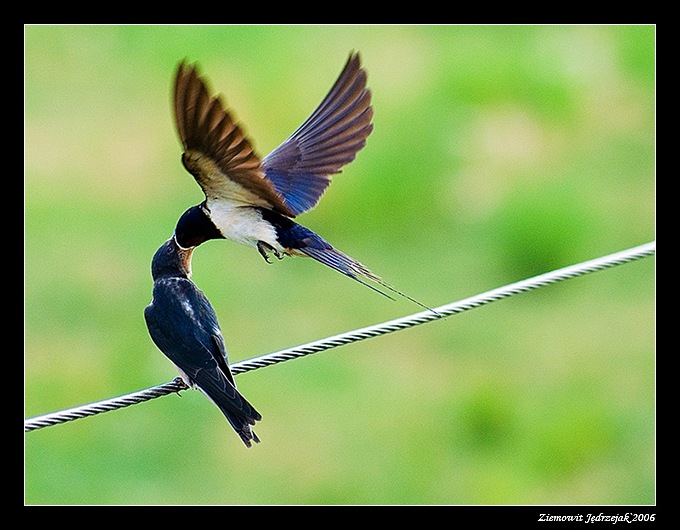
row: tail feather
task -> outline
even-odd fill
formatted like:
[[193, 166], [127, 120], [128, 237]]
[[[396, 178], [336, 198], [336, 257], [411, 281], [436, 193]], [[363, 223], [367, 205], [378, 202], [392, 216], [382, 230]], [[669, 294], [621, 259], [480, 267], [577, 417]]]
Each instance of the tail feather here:
[[327, 248], [309, 247], [298, 248], [297, 250], [327, 266], [334, 269], [390, 299], [395, 300], [393, 297], [364, 280], [369, 280], [375, 283], [397, 295], [402, 297], [429, 311], [434, 311], [434, 310], [408, 295], [404, 293], [385, 281], [361, 263], [329, 245]]
[[260, 443], [260, 440], [256, 434], [252, 429], [251, 425], [240, 418], [225, 412], [225, 415], [230, 424], [239, 436], [248, 449], [252, 446], [252, 443]]
[[239, 436], [245, 445], [249, 448], [251, 447], [253, 442], [259, 443], [260, 441], [251, 426], [261, 419], [261, 415], [251, 407], [253, 414], [247, 414], [235, 413], [232, 407], [225, 407], [217, 403], [218, 406], [232, 427]]
[[[390, 299], [395, 300], [391, 295], [373, 285], [369, 281], [379, 285], [387, 290], [408, 300], [423, 308], [434, 312], [432, 309], [395, 288], [358, 261], [336, 249], [316, 233], [284, 216], [266, 208], [257, 208], [263, 219], [275, 227], [278, 243], [288, 255], [295, 255], [304, 254], [368, 287], [378, 293]], [[267, 245], [272, 249], [272, 245]]]
[[[252, 426], [262, 419], [261, 415], [230, 382], [224, 380], [220, 382], [225, 386], [217, 386], [213, 378], [202, 377], [200, 382], [196, 385], [220, 410], [224, 415], [233, 429], [239, 436], [245, 445], [250, 448], [252, 446], [252, 442], [259, 443], [259, 439], [252, 429]], [[199, 372], [198, 375], [205, 375], [206, 372]]]

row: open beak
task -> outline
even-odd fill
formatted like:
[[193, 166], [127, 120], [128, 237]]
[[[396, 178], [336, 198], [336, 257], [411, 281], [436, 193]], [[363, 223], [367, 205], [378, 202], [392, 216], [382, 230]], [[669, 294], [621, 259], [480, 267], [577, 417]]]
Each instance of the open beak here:
[[184, 248], [179, 245], [176, 240], [173, 234], [173, 239], [176, 246], [177, 246], [179, 259], [182, 267], [186, 273], [187, 277], [190, 277], [192, 273], [191, 263], [192, 259], [192, 255], [195, 247]]

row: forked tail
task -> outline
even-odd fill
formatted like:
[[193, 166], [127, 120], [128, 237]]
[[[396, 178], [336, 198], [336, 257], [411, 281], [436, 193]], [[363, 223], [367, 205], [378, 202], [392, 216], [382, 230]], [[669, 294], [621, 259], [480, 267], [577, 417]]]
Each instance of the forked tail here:
[[329, 245], [327, 248], [304, 247], [297, 250], [327, 266], [334, 269], [390, 299], [395, 300], [392, 296], [367, 282], [370, 281], [375, 283], [395, 294], [404, 298], [429, 311], [435, 312], [434, 310], [415, 299], [392, 286], [361, 263]]

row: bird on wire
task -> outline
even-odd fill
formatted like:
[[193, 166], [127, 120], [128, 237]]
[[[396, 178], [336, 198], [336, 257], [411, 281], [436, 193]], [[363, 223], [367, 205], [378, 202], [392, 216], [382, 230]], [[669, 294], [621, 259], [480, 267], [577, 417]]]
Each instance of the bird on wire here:
[[153, 295], [152, 302], [143, 310], [149, 333], [154, 343], [176, 366], [181, 377], [188, 387], [198, 388], [220, 409], [243, 442], [248, 447], [260, 441], [251, 428], [262, 417], [238, 391], [230, 368], [225, 344], [214, 309], [205, 295], [190, 279], [193, 248], [185, 249], [178, 245], [173, 234], [156, 252], [152, 261]]
[[251, 143], [218, 96], [213, 97], [195, 65], [189, 65], [182, 61], [177, 68], [173, 95], [176, 126], [183, 148], [182, 163], [204, 191], [204, 202], [190, 208], [180, 217], [175, 230], [176, 241], [183, 248], [195, 247], [208, 240], [225, 238], [257, 249], [268, 264], [272, 254], [281, 260], [284, 256], [307, 256], [355, 280], [389, 298], [394, 299], [371, 283], [376, 284], [425, 308], [429, 308], [389, 284], [361, 263], [335, 248], [316, 233], [291, 219], [314, 208], [329, 185], [333, 175], [339, 173], [364, 146], [373, 128], [372, 119], [371, 93], [366, 86], [367, 74], [361, 65], [359, 53], [352, 53], [335, 83], [319, 105], [303, 124], [275, 149], [262, 159], [255, 153]]

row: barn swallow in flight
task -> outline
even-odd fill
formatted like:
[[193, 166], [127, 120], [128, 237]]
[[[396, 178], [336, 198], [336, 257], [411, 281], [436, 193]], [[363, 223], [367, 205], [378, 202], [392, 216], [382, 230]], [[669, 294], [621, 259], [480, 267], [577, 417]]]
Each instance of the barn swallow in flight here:
[[335, 248], [316, 233], [291, 219], [314, 208], [330, 183], [333, 175], [341, 172], [342, 167], [353, 160], [372, 130], [371, 92], [366, 88], [366, 71], [361, 67], [359, 55], [353, 52], [330, 91], [312, 114], [291, 136], [264, 158], [259, 158], [248, 139], [223, 104], [219, 96], [212, 98], [195, 65], [179, 64], [174, 87], [174, 111], [177, 129], [184, 148], [182, 164], [193, 175], [205, 194], [205, 201], [187, 210], [180, 218], [175, 230], [176, 241], [183, 248], [196, 247], [208, 239], [225, 238], [257, 249], [267, 262], [271, 253], [279, 259], [285, 256], [308, 256], [386, 296], [391, 297], [366, 281], [372, 281], [420, 305], [426, 307], [388, 284], [361, 263]]
[[158, 249], [152, 260], [153, 296], [151, 304], [145, 308], [144, 315], [151, 338], [159, 349], [174, 363], [187, 386], [200, 389], [222, 412], [247, 447], [259, 440], [251, 427], [262, 417], [238, 391], [230, 369], [224, 340], [214, 310], [206, 296], [190, 279], [192, 248], [186, 249], [180, 247], [173, 236]]

